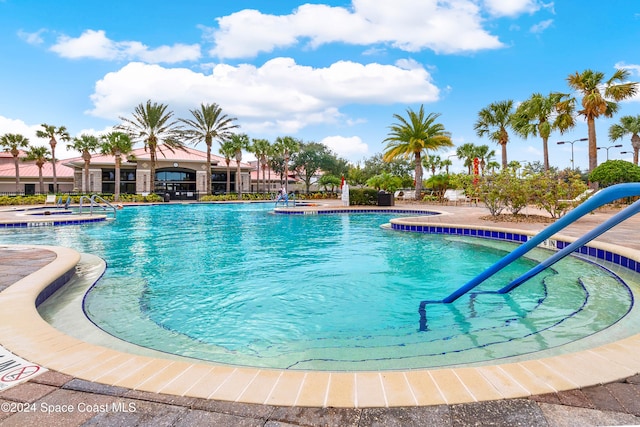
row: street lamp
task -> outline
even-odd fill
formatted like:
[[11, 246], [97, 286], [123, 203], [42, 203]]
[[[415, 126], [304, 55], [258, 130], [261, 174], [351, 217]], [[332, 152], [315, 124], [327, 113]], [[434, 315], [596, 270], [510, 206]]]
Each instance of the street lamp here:
[[609, 159], [609, 149], [612, 148], [619, 148], [624, 146], [622, 144], [618, 144], [616, 145], [612, 145], [604, 147], [597, 147], [598, 150], [603, 149], [605, 149], [607, 152], [607, 162]]
[[571, 167], [573, 171], [575, 169], [574, 164], [574, 154], [573, 145], [575, 142], [582, 141], [588, 141], [588, 138], [581, 138], [576, 140], [570, 141], [561, 141], [557, 142], [558, 145], [562, 145], [567, 143], [571, 144]]

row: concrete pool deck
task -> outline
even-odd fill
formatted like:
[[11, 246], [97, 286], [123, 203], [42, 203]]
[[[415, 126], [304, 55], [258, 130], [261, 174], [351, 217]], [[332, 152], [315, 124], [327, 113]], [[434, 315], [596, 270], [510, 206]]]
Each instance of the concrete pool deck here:
[[[0, 325], [0, 344], [21, 357], [52, 369], [30, 381], [0, 393], [0, 403], [34, 403], [35, 412], [0, 411], [2, 425], [54, 424], [69, 425], [93, 424], [119, 424], [186, 425], [200, 423], [224, 425], [540, 425], [625, 425], [638, 423], [640, 412], [640, 359], [640, 338], [636, 337], [589, 351], [526, 362], [471, 368], [357, 373], [297, 372], [252, 369], [178, 362], [125, 354], [84, 343], [61, 334], [39, 319], [33, 303], [42, 286], [75, 265], [73, 252], [52, 248], [16, 248], [4, 245], [0, 250]], [[451, 215], [427, 218], [432, 222], [537, 230], [545, 227], [539, 223], [492, 223], [480, 219], [488, 210], [477, 207], [425, 205], [429, 209], [444, 211]], [[640, 250], [640, 218], [631, 218], [598, 240]], [[118, 409], [134, 406], [136, 411], [90, 411], [46, 414], [40, 409], [55, 405], [78, 405], [94, 402]], [[611, 215], [606, 212], [597, 212], [576, 223], [562, 234], [576, 237]], [[12, 213], [0, 212], [0, 219], [4, 219]]]

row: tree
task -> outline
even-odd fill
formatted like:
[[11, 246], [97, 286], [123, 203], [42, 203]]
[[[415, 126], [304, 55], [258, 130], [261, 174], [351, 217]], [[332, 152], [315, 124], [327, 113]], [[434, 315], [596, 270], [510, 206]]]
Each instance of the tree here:
[[440, 169], [443, 167], [442, 160], [440, 156], [432, 155], [424, 158], [423, 159], [423, 166], [431, 171], [433, 177], [436, 173], [436, 169]]
[[207, 165], [205, 190], [207, 194], [211, 194], [211, 152], [213, 140], [223, 140], [231, 136], [231, 130], [240, 127], [234, 123], [237, 119], [223, 114], [221, 107], [216, 104], [206, 104], [202, 103], [199, 110], [189, 110], [194, 119], [178, 119], [182, 122], [191, 127], [183, 132], [188, 141], [196, 145], [200, 142], [204, 141], [207, 148]]
[[236, 177], [235, 181], [236, 191], [238, 195], [238, 200], [242, 200], [242, 188], [241, 169], [242, 151], [247, 149], [249, 146], [249, 137], [245, 134], [232, 134], [228, 140], [229, 146], [229, 150], [233, 149], [233, 155], [236, 161]]
[[285, 181], [284, 183], [285, 189], [288, 193], [289, 167], [289, 163], [291, 155], [297, 152], [300, 147], [301, 141], [290, 136], [276, 138], [274, 146], [274, 151], [277, 155], [282, 156], [283, 162], [283, 170]]
[[513, 126], [514, 131], [526, 139], [529, 135], [542, 137], [543, 147], [543, 157], [544, 169], [549, 171], [549, 163], [548, 140], [553, 131], [557, 130], [562, 134], [567, 130], [575, 127], [575, 122], [573, 113], [574, 107], [574, 103], [569, 101], [567, 95], [556, 93], [552, 93], [545, 97], [539, 93], [533, 93], [531, 97], [518, 106], [514, 115]]
[[633, 164], [638, 165], [640, 146], [640, 115], [635, 116], [624, 116], [620, 118], [619, 124], [612, 125], [609, 129], [609, 137], [611, 141], [615, 141], [621, 139], [627, 134], [631, 134], [631, 140], [633, 151]]
[[463, 161], [463, 165], [468, 168], [468, 174], [471, 175], [472, 173], [473, 160], [476, 156], [476, 150], [477, 152], [476, 146], [472, 143], [466, 143], [456, 148], [456, 156]]
[[331, 188], [331, 193], [335, 192], [336, 187], [340, 186], [341, 182], [341, 178], [331, 174], [324, 174], [318, 179], [317, 184], [323, 187], [326, 192], [330, 186]]
[[67, 131], [65, 126], [55, 127], [57, 126], [49, 125], [45, 123], [41, 124], [42, 130], [37, 130], [35, 135], [39, 138], [49, 138], [49, 143], [51, 147], [50, 160], [52, 163], [53, 179], [54, 191], [58, 190], [57, 180], [56, 165], [55, 149], [57, 145], [57, 141], [56, 136], [58, 136], [61, 141], [70, 141], [70, 137]]
[[[267, 159], [269, 155], [271, 150], [271, 146], [270, 142], [266, 139], [256, 139], [254, 138], [251, 145], [249, 149], [250, 152], [254, 153], [258, 162], [257, 165], [257, 180], [259, 185], [259, 176], [260, 170], [262, 170], [263, 190], [265, 193], [267, 190], [266, 179], [265, 173], [267, 166]], [[259, 186], [258, 184], [258, 193], [259, 191]]]
[[[220, 143], [219, 153], [225, 158], [225, 162], [227, 166], [226, 194], [230, 194], [230, 163], [231, 159], [235, 156], [236, 152], [236, 148], [234, 143], [227, 139]], [[236, 181], [237, 183], [237, 176]]]
[[589, 175], [589, 180], [592, 182], [598, 182], [601, 187], [607, 187], [615, 184], [631, 182], [640, 182], [640, 167], [630, 162], [622, 160], [609, 160], [597, 166]]
[[478, 137], [487, 136], [490, 140], [499, 144], [502, 150], [502, 167], [507, 169], [507, 144], [509, 140], [509, 135], [507, 129], [512, 126], [513, 110], [513, 100], [507, 100], [493, 103], [491, 103], [488, 107], [482, 108], [478, 114], [478, 119], [474, 125], [474, 129]]
[[489, 146], [483, 144], [479, 146], [475, 147], [475, 157], [479, 159], [479, 163], [481, 175], [485, 175], [485, 170], [487, 163], [491, 162], [495, 155], [495, 150], [490, 150]]
[[36, 146], [31, 148], [27, 151], [25, 160], [30, 161], [34, 161], [39, 171], [39, 177], [40, 193], [43, 194], [45, 193], [44, 183], [42, 169], [45, 163], [51, 161], [50, 152], [48, 148], [41, 146]]
[[28, 148], [29, 144], [29, 139], [20, 134], [7, 133], [0, 137], [0, 147], [11, 154], [14, 160], [16, 180], [16, 193], [20, 192], [19, 160], [20, 148]]
[[446, 132], [444, 126], [436, 121], [441, 114], [433, 113], [425, 114], [423, 104], [417, 113], [411, 109], [407, 109], [407, 119], [397, 114], [393, 114], [398, 123], [391, 124], [388, 136], [383, 142], [387, 143], [383, 157], [386, 162], [399, 157], [413, 157], [414, 161], [415, 196], [416, 200], [421, 200], [422, 184], [422, 154], [429, 150], [436, 151], [444, 147], [449, 147], [453, 146], [449, 132]]
[[127, 156], [133, 151], [133, 144], [128, 134], [123, 132], [114, 131], [101, 136], [101, 153], [108, 155], [113, 155], [115, 159], [115, 178], [114, 201], [118, 203], [120, 195], [120, 171], [122, 159], [122, 155]]
[[567, 80], [569, 87], [581, 93], [582, 97], [581, 103], [582, 109], [578, 111], [579, 115], [584, 116], [587, 121], [589, 145], [589, 173], [597, 167], [597, 146], [595, 124], [595, 120], [601, 116], [612, 117], [619, 109], [618, 102], [633, 97], [637, 92], [639, 83], [626, 81], [630, 74], [626, 69], [618, 69], [611, 78], [605, 81], [604, 73], [587, 69], [581, 73], [577, 72], [568, 76]]
[[128, 133], [133, 141], [140, 141], [144, 143], [144, 149], [150, 153], [150, 161], [151, 165], [150, 176], [150, 191], [155, 191], [155, 180], [157, 161], [157, 152], [163, 153], [159, 146], [162, 142], [169, 151], [175, 152], [175, 149], [183, 149], [183, 145], [178, 138], [181, 134], [180, 127], [176, 121], [172, 121], [173, 112], [167, 110], [167, 105], [154, 103], [149, 100], [144, 104], [140, 104], [136, 106], [132, 118], [119, 117], [124, 122], [116, 128]]
[[322, 144], [314, 142], [300, 144], [298, 152], [292, 155], [292, 167], [300, 178], [304, 181], [306, 194], [309, 193], [312, 178], [322, 171], [326, 170], [331, 161], [331, 154], [328, 148]]
[[91, 153], [96, 151], [100, 145], [97, 137], [92, 135], [82, 134], [81, 136], [73, 139], [72, 144], [67, 146], [67, 149], [72, 149], [80, 152], [84, 161], [83, 170], [83, 176], [81, 190], [83, 193], [87, 193], [91, 191], [96, 191], [89, 188], [89, 169], [91, 158]]

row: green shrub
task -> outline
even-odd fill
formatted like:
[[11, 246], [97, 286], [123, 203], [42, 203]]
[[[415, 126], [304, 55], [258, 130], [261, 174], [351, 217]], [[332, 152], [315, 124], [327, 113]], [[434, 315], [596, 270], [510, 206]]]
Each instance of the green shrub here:
[[378, 192], [376, 189], [366, 188], [350, 188], [349, 195], [349, 201], [350, 205], [377, 205], [377, 199]]

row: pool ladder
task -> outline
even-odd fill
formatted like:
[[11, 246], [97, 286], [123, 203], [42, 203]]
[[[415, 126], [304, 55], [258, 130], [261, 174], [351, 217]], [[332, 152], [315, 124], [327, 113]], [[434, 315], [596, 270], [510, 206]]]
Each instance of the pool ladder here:
[[95, 194], [90, 197], [85, 195], [80, 197], [79, 206], [79, 214], [83, 215], [83, 200], [86, 199], [89, 203], [88, 210], [89, 208], [89, 215], [93, 215], [94, 208], [106, 212], [112, 210], [115, 220], [117, 213], [117, 208], [113, 205], [100, 196]]
[[[426, 308], [427, 304], [450, 304], [471, 291], [480, 284], [555, 234], [595, 209], [620, 198], [640, 196], [640, 182], [614, 185], [598, 192], [558, 220], [547, 227], [474, 278], [443, 299], [439, 300], [422, 300], [419, 305], [420, 323], [420, 330], [427, 330]], [[506, 294], [556, 262], [570, 254], [626, 219], [640, 212], [640, 199], [626, 208], [575, 241], [497, 291], [486, 291], [482, 293]]]

